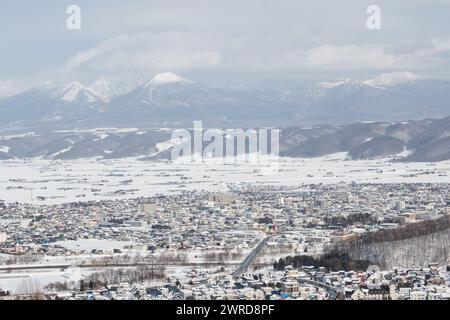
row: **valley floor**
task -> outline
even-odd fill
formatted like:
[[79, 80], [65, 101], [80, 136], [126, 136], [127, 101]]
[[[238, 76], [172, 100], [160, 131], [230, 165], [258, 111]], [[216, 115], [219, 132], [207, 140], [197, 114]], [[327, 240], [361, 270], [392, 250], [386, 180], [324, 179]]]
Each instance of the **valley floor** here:
[[[286, 158], [269, 159], [259, 163], [223, 164], [207, 160], [203, 163], [192, 163], [184, 161], [172, 162], [145, 161], [138, 158], [130, 158], [113, 160], [95, 159], [88, 159], [61, 161], [38, 159], [0, 161], [0, 199], [10, 202], [53, 204], [82, 201], [114, 199], [122, 199], [134, 197], [149, 196], [160, 193], [169, 194], [195, 190], [221, 191], [269, 185], [288, 187], [297, 187], [302, 184], [333, 184], [341, 182], [370, 183], [448, 183], [450, 175], [450, 161], [434, 163], [405, 163], [393, 162], [389, 159], [361, 160], [348, 160], [346, 152], [323, 157], [306, 159]], [[273, 170], [264, 170], [270, 165]]]

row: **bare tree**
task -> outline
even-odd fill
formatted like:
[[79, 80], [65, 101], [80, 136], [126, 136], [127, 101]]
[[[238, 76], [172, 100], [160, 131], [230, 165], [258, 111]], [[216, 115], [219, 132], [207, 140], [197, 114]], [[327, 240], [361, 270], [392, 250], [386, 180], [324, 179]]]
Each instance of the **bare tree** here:
[[19, 285], [18, 292], [20, 295], [29, 296], [33, 300], [42, 300], [46, 299], [40, 285], [37, 280], [28, 279], [24, 280], [23, 280], [21, 284]]

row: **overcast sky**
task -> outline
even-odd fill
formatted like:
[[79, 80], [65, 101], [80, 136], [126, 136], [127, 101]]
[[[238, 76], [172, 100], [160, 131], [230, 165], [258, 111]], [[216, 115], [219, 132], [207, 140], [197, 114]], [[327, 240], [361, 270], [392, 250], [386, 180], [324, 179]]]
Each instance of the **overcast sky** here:
[[[99, 76], [136, 72], [149, 75], [170, 71], [202, 83], [265, 83], [271, 85], [343, 78], [365, 78], [390, 71], [407, 71], [430, 77], [450, 78], [450, 0], [372, 0], [325, 1], [319, 0], [304, 1], [296, 0], [166, 0], [162, 1], [136, 0], [69, 0], [0, 0], [0, 86], [23, 81], [39, 81], [53, 77], [71, 78], [89, 82]], [[82, 30], [70, 32], [66, 27], [66, 8], [71, 4], [79, 5], [82, 13]], [[366, 27], [367, 7], [373, 3], [381, 8], [381, 30], [371, 31]]]

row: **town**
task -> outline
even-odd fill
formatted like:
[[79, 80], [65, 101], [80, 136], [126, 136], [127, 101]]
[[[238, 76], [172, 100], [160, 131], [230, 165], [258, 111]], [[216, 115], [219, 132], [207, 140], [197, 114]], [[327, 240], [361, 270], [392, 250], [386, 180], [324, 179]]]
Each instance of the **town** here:
[[[400, 258], [376, 268], [370, 268], [378, 262], [332, 252], [338, 244], [370, 234], [433, 222], [442, 225], [441, 220], [450, 214], [450, 184], [369, 184], [341, 183], [332, 185], [308, 184], [288, 187], [270, 186], [254, 186], [217, 193], [202, 191], [188, 191], [173, 195], [157, 195], [147, 198], [97, 201], [47, 205], [0, 202], [0, 294], [10, 299], [37, 295], [51, 299], [410, 299], [446, 299], [450, 297], [447, 261], [420, 261], [418, 266]], [[320, 258], [329, 253], [339, 255], [340, 264], [321, 264]], [[294, 259], [306, 257], [305, 264]], [[354, 260], [345, 266], [345, 259]], [[356, 265], [360, 270], [351, 270]]]

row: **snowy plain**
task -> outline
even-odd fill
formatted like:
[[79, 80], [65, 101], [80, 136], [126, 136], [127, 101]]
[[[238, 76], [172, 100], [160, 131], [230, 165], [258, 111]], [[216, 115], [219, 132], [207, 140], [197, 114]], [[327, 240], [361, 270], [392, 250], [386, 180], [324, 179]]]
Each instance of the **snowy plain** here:
[[[199, 163], [192, 163], [188, 161], [147, 161], [137, 158], [129, 158], [112, 160], [96, 159], [87, 159], [60, 161], [42, 159], [10, 160], [0, 161], [0, 199], [10, 202], [16, 202], [42, 204], [53, 204], [82, 201], [134, 198], [151, 196], [160, 193], [171, 194], [189, 190], [205, 190], [213, 192], [225, 191], [248, 186], [261, 186], [268, 185], [294, 187], [303, 184], [331, 184], [343, 182], [350, 183], [448, 183], [450, 175], [450, 161], [434, 163], [413, 163], [393, 162], [389, 159], [361, 160], [348, 160], [346, 152], [323, 157], [306, 159], [290, 158], [279, 158], [263, 161], [262, 164], [252, 163], [225, 164], [217, 161], [206, 161]], [[271, 165], [273, 170], [264, 170], [264, 166]]]
[[[265, 159], [262, 164], [224, 164], [219, 161], [206, 161], [199, 163], [192, 163], [188, 161], [158, 162], [134, 158], [112, 160], [96, 159], [87, 159], [60, 161], [42, 159], [12, 160], [0, 160], [0, 199], [10, 202], [16, 202], [39, 204], [53, 204], [80, 201], [129, 198], [150, 196], [159, 193], [176, 193], [188, 190], [224, 191], [242, 188], [269, 185], [273, 186], [296, 187], [302, 184], [363, 183], [450, 183], [450, 161], [435, 163], [411, 163], [393, 162], [389, 159], [361, 160], [348, 160], [346, 152], [323, 157], [307, 159], [287, 158]], [[37, 281], [40, 286], [57, 281], [64, 281], [68, 279], [67, 270], [45, 270], [13, 273], [0, 272], [0, 287], [18, 292], [22, 284], [30, 279]], [[60, 243], [75, 250], [81, 248], [88, 249], [97, 248], [109, 249], [117, 247], [121, 248], [128, 243], [93, 241]], [[82, 256], [75, 257], [49, 257], [43, 264], [66, 263], [71, 264], [86, 258]], [[189, 252], [189, 260], [201, 262], [201, 252]], [[170, 273], [179, 274], [182, 269], [186, 272], [190, 268], [173, 267]], [[263, 167], [268, 164], [277, 169], [269, 173]], [[95, 270], [85, 270], [82, 272], [88, 274]], [[248, 254], [248, 249], [242, 253]]]

